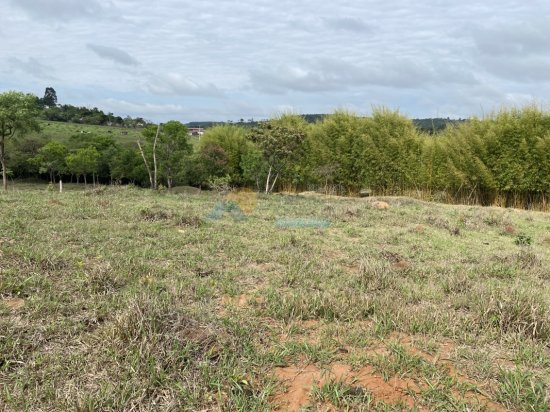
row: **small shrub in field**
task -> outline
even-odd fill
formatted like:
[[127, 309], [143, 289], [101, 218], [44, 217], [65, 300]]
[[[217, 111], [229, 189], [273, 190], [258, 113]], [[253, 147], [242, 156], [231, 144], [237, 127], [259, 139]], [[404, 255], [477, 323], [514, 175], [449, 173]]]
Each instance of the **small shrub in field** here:
[[179, 226], [200, 227], [203, 223], [202, 218], [186, 210], [182, 213], [178, 213], [168, 210], [152, 207], [154, 208], [145, 208], [141, 210], [140, 215], [143, 220], [151, 222], [168, 221], [172, 222], [176, 225]]
[[532, 239], [529, 235], [523, 234], [518, 234], [515, 239], [514, 242], [516, 245], [521, 246], [528, 246], [532, 244]]
[[140, 211], [140, 215], [143, 220], [148, 221], [158, 221], [169, 220], [171, 217], [171, 213], [167, 211], [160, 209], [149, 208], [145, 208]]
[[200, 227], [204, 222], [203, 222], [202, 218], [196, 215], [186, 213], [177, 217], [176, 220], [177, 225], [182, 226], [196, 227]]

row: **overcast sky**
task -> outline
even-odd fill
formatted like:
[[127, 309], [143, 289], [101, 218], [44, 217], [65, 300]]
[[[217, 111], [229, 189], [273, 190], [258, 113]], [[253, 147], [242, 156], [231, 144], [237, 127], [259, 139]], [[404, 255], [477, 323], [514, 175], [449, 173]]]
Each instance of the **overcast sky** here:
[[463, 117], [483, 114], [503, 106], [520, 105], [534, 101], [547, 108], [550, 97], [550, 1], [546, 0], [415, 0], [354, 1], [334, 0], [238, 0], [0, 0], [0, 91], [15, 89], [42, 96], [46, 87], [51, 85], [57, 92], [59, 103], [92, 106], [121, 115], [141, 116], [156, 121], [175, 119], [183, 121], [264, 118], [278, 112], [290, 110], [302, 113], [327, 113], [343, 107], [365, 115], [373, 106], [386, 105], [412, 117]]

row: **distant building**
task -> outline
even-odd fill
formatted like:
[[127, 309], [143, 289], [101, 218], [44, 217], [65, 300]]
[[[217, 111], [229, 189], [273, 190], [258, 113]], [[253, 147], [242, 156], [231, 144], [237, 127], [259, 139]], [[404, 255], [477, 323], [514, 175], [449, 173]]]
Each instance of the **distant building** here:
[[204, 133], [204, 129], [201, 127], [190, 127], [192, 128], [188, 128], [188, 134], [191, 136], [202, 136]]

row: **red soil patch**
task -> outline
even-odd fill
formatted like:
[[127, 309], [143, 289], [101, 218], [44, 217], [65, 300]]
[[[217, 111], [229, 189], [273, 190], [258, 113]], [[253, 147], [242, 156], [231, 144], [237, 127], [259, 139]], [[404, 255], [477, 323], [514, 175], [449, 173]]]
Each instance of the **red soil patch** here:
[[395, 377], [386, 382], [383, 377], [375, 374], [372, 367], [365, 367], [354, 372], [350, 365], [335, 363], [326, 369], [320, 369], [314, 365], [308, 365], [303, 367], [295, 366], [276, 368], [275, 373], [276, 377], [287, 386], [286, 392], [276, 395], [273, 400], [277, 406], [277, 410], [293, 412], [308, 404], [311, 391], [314, 386], [320, 386], [332, 380], [341, 381], [356, 386], [360, 385], [372, 394], [375, 400], [385, 402], [389, 404], [396, 404], [400, 402], [411, 408], [415, 405], [412, 397], [405, 392], [410, 391], [417, 391], [418, 387], [412, 380]]
[[516, 233], [516, 229], [511, 225], [507, 225], [504, 227], [504, 231], [507, 235], [508, 234], [512, 235]]

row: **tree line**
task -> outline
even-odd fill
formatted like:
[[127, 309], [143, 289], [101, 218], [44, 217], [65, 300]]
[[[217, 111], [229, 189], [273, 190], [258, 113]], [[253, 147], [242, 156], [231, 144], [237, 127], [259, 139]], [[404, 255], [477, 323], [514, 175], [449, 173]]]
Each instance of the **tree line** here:
[[141, 117], [133, 118], [129, 116], [123, 117], [117, 116], [110, 112], [106, 113], [95, 107], [94, 108], [80, 107], [67, 104], [58, 104], [57, 93], [53, 87], [46, 87], [43, 98], [34, 97], [37, 106], [39, 110], [39, 116], [42, 120], [94, 125], [104, 125], [130, 128], [145, 127], [149, 122]]
[[[5, 130], [5, 109], [0, 109], [0, 150], [8, 142], [8, 150], [0, 156], [4, 171], [15, 177], [46, 175], [53, 181], [62, 176], [69, 179], [107, 183], [129, 183], [157, 188], [162, 185], [171, 188], [176, 185], [213, 186], [220, 181], [236, 187], [249, 187], [266, 192], [277, 190], [318, 190], [340, 194], [355, 194], [366, 188], [375, 194], [400, 194], [413, 192], [441, 200], [466, 200], [479, 203], [529, 206], [535, 202], [545, 202], [550, 194], [550, 113], [535, 106], [527, 106], [522, 108], [504, 109], [491, 115], [453, 124], [436, 133], [425, 133], [419, 130], [412, 121], [398, 112], [384, 108], [375, 109], [370, 116], [361, 116], [345, 111], [337, 111], [312, 124], [300, 115], [286, 114], [258, 123], [253, 127], [224, 124], [209, 128], [194, 147], [190, 142], [186, 126], [176, 120], [158, 125], [150, 124], [143, 128], [141, 139], [130, 146], [121, 145], [110, 136], [77, 134], [65, 144], [54, 140], [47, 142], [21, 135], [13, 140]], [[32, 114], [19, 122], [21, 132], [33, 127]], [[0, 95], [0, 107], [9, 104], [9, 93]]]

